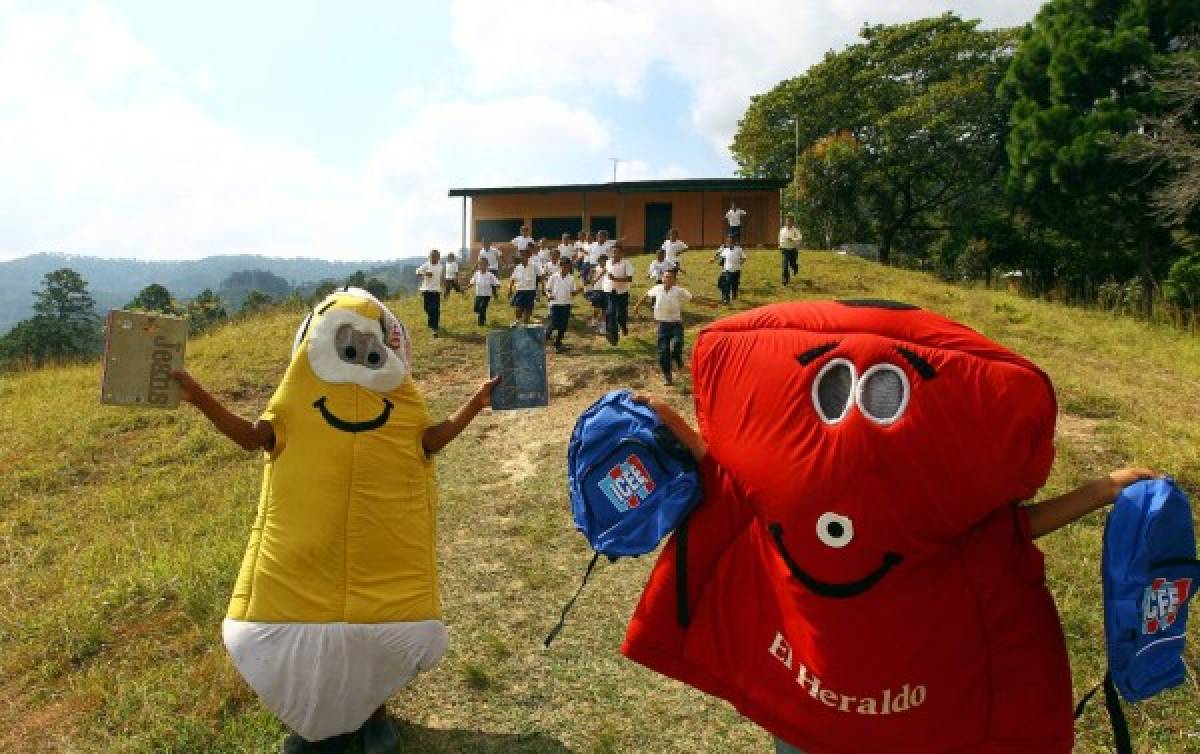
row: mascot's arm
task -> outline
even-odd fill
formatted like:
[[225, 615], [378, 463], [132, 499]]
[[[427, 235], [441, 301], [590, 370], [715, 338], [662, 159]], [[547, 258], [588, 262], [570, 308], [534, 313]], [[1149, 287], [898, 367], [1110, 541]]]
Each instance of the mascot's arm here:
[[474, 395], [456, 412], [441, 423], [428, 427], [423, 433], [422, 442], [425, 453], [431, 455], [439, 451], [461, 433], [479, 412], [491, 402], [492, 389], [500, 382], [501, 377], [497, 376], [482, 383]]
[[1127, 468], [1115, 471], [1106, 476], [1091, 480], [1072, 491], [1027, 507], [1026, 511], [1032, 535], [1035, 539], [1050, 533], [1102, 507], [1112, 504], [1123, 489], [1136, 481], [1153, 478], [1158, 475], [1151, 470], [1138, 468]]
[[171, 375], [181, 386], [180, 399], [197, 407], [220, 431], [243, 448], [249, 450], [264, 449], [271, 452], [275, 443], [275, 434], [270, 422], [262, 420], [252, 422], [234, 414], [214, 397], [185, 370], [175, 370]]

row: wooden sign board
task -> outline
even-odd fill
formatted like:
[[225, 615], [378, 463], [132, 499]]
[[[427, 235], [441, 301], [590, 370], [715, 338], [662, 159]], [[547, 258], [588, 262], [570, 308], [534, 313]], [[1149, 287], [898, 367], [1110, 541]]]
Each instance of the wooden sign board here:
[[176, 408], [179, 403], [179, 384], [169, 376], [172, 370], [183, 368], [188, 325], [185, 319], [141, 312], [112, 310], [107, 317], [100, 403], [111, 405], [160, 408]]

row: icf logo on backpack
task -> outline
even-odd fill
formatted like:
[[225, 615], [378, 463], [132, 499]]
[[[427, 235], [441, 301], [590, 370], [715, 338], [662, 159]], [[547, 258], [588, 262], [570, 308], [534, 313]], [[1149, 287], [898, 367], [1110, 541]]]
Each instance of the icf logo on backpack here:
[[654, 481], [641, 460], [636, 454], [631, 454], [625, 461], [616, 465], [603, 477], [598, 481], [598, 485], [612, 504], [622, 513], [639, 506], [654, 490], [656, 486]]
[[1185, 578], [1169, 581], [1163, 578], [1156, 578], [1145, 591], [1143, 599], [1143, 634], [1153, 634], [1170, 627], [1175, 623], [1180, 606], [1186, 603], [1190, 591], [1191, 579]]

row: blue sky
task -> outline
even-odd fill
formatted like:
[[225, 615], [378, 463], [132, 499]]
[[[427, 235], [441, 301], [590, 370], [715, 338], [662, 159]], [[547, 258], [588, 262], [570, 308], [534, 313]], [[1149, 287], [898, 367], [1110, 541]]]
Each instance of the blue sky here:
[[766, 0], [744, 5], [708, 0], [542, 0], [426, 2], [71, 2], [0, 0], [0, 199], [0, 260], [43, 251], [146, 258], [183, 258], [246, 252], [353, 259], [407, 257], [458, 245], [460, 206], [445, 196], [449, 187], [599, 181], [611, 177], [610, 156], [622, 157], [620, 179], [727, 176], [734, 170], [726, 148], [749, 97], [817, 62], [825, 50], [850, 43], [863, 22], [898, 22], [951, 9], [992, 26], [1026, 22], [1040, 5], [1033, 0], [909, 0]]

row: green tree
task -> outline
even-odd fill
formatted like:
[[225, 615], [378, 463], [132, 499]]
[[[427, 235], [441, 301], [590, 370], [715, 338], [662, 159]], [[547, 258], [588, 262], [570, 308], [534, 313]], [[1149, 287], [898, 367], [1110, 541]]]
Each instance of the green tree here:
[[[1089, 257], [1085, 266], [1094, 273], [1124, 275], [1136, 272], [1142, 282], [1141, 302], [1146, 312], [1151, 305], [1155, 278], [1169, 263], [1170, 237], [1154, 216], [1150, 196], [1162, 177], [1161, 171], [1147, 171], [1120, 158], [1128, 143], [1162, 107], [1161, 98], [1151, 88], [1151, 73], [1169, 63], [1200, 18], [1200, 3], [1171, 0], [1050, 0], [1025, 30], [1000, 91], [1011, 103], [1011, 131], [1006, 142], [1010, 167], [1007, 186], [1035, 218], [1081, 244]], [[1123, 251], [1127, 249], [1137, 249], [1135, 258]]]
[[815, 247], [819, 243], [825, 248], [832, 248], [836, 243], [860, 240], [863, 224], [863, 213], [858, 197], [863, 157], [860, 145], [846, 132], [821, 138], [802, 153], [797, 163], [793, 186], [797, 223], [811, 246]]
[[862, 206], [880, 245], [880, 260], [886, 263], [899, 236], [939, 223], [939, 215], [975, 201], [980, 191], [988, 191], [1003, 163], [1004, 112], [994, 91], [1007, 66], [1016, 32], [1009, 30], [980, 31], [977, 21], [947, 14], [906, 24], [865, 26], [861, 32], [862, 42], [830, 54], [807, 72], [752, 100], [731, 148], [744, 176], [789, 177], [800, 151], [829, 134], [844, 131], [861, 147], [853, 165], [858, 177], [857, 203]]
[[383, 300], [388, 297], [388, 289], [387, 284], [375, 277], [370, 277], [365, 284], [365, 289], [378, 299]]
[[138, 310], [148, 312], [160, 312], [166, 314], [176, 314], [180, 313], [179, 305], [174, 300], [168, 289], [162, 285], [155, 282], [143, 288], [126, 306], [127, 309]]
[[274, 305], [275, 299], [262, 291], [255, 289], [249, 292], [243, 301], [240, 313], [244, 315], [258, 313]]
[[187, 304], [186, 315], [189, 321], [189, 330], [193, 333], [203, 332], [215, 326], [227, 318], [227, 314], [222, 300], [212, 289], [206, 288]]
[[79, 273], [69, 268], [63, 268], [44, 275], [42, 290], [34, 292], [34, 317], [19, 323], [5, 338], [1, 350], [7, 358], [28, 359], [38, 363], [57, 358], [75, 358], [95, 355], [99, 351], [101, 340], [100, 322], [95, 310], [95, 303], [87, 288], [87, 283]]
[[315, 306], [340, 287], [335, 281], [324, 281], [317, 285], [309, 301], [310, 305]]

